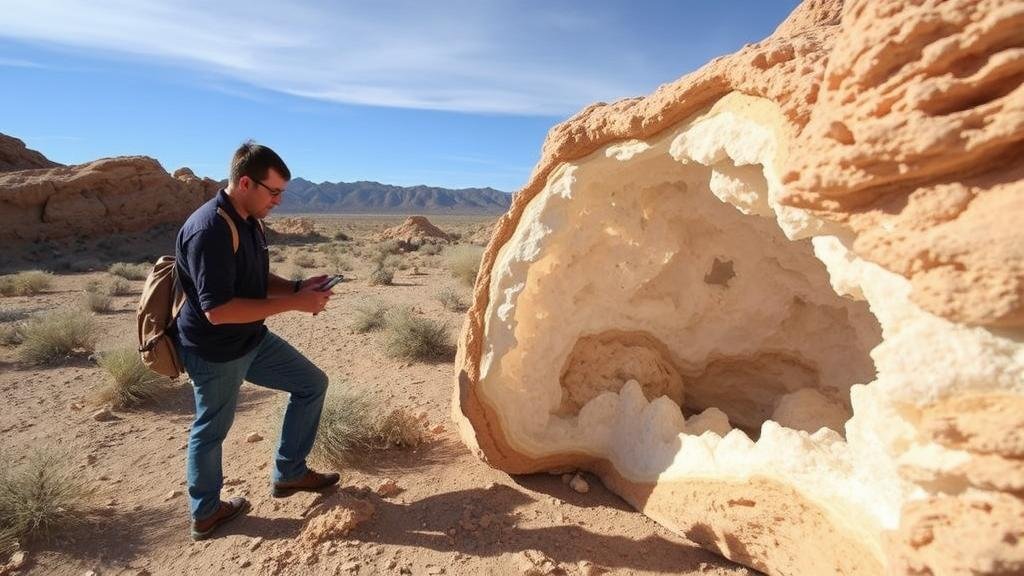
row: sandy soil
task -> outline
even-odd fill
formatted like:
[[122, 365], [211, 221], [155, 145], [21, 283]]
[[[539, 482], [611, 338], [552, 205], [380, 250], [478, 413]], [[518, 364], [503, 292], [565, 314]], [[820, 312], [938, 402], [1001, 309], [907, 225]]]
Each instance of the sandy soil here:
[[[460, 442], [448, 418], [452, 363], [407, 363], [385, 357], [376, 334], [354, 334], [347, 326], [354, 306], [373, 297], [395, 305], [410, 304], [423, 313], [448, 323], [454, 339], [463, 315], [445, 310], [433, 297], [443, 286], [458, 286], [444, 266], [443, 256], [404, 256], [411, 268], [396, 274], [393, 286], [369, 286], [365, 280], [371, 264], [354, 255], [350, 280], [338, 286], [326, 312], [315, 317], [291, 312], [268, 320], [269, 327], [305, 353], [331, 376], [331, 387], [364, 390], [385, 407], [401, 407], [423, 416], [431, 440], [417, 450], [391, 450], [358, 467], [342, 469], [342, 488], [324, 495], [302, 494], [279, 500], [269, 496], [269, 468], [284, 394], [244, 384], [234, 427], [224, 445], [225, 496], [244, 495], [254, 504], [250, 514], [226, 526], [215, 539], [194, 544], [189, 538], [184, 479], [185, 444], [193, 412], [190, 389], [181, 382], [163, 400], [117, 414], [112, 422], [95, 422], [90, 396], [108, 377], [91, 359], [77, 358], [46, 368], [18, 364], [14, 347], [0, 348], [0, 452], [10, 466], [19, 464], [33, 448], [46, 447], [67, 451], [69, 463], [96, 487], [88, 523], [48, 541], [29, 542], [25, 574], [359, 574], [754, 574], [684, 541], [635, 511], [589, 476], [590, 492], [575, 493], [558, 475], [510, 477], [475, 459]], [[91, 241], [58, 242], [6, 250], [0, 273], [40, 267], [59, 274], [52, 289], [32, 297], [0, 297], [0, 307], [7, 315], [28, 315], [55, 308], [80, 306], [87, 281], [110, 278], [106, 271], [70, 272], [73, 263], [95, 258], [97, 271], [114, 261], [149, 259], [172, 250], [174, 229], [158, 229], [142, 234]], [[316, 250], [340, 229], [346, 232], [355, 251], [365, 250], [377, 232], [402, 221], [399, 217], [336, 216], [316, 220], [327, 239], [274, 246], [274, 270], [288, 276], [296, 267], [290, 260], [300, 252], [313, 254], [319, 266], [301, 269], [308, 276], [325, 270], [326, 259]], [[103, 330], [97, 350], [134, 345], [134, 309], [142, 282], [135, 281], [132, 295], [116, 297], [116, 311], [96, 316]], [[467, 236], [487, 222], [480, 218], [430, 218], [443, 229]], [[387, 479], [395, 480], [402, 493], [385, 498], [360, 487], [376, 488]], [[256, 443], [245, 440], [254, 431], [264, 438]]]

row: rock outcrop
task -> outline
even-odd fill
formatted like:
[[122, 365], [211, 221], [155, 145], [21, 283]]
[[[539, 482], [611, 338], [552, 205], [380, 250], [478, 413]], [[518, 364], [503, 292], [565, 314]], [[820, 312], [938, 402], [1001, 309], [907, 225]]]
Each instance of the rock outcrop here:
[[451, 240], [449, 235], [433, 224], [425, 216], [410, 216], [400, 225], [384, 230], [380, 235], [381, 240], [394, 240], [418, 246], [427, 243], [445, 243]]
[[140, 156], [101, 159], [81, 165], [0, 173], [0, 240], [36, 241], [71, 237], [86, 237], [141, 230], [163, 223], [180, 223], [199, 205], [213, 196], [219, 188], [219, 183], [209, 178], [198, 179], [187, 167], [168, 174], [155, 159]]
[[511, 473], [587, 469], [639, 510], [704, 547], [769, 574], [1024, 574], [1024, 450], [1024, 225], [1024, 5], [1006, 0], [840, 1], [807, 0], [768, 38], [660, 88], [651, 96], [592, 106], [551, 130], [531, 179], [501, 219], [486, 250], [459, 345], [453, 414], [465, 442], [491, 465]]
[[22, 140], [0, 133], [0, 172], [6, 172], [22, 170], [57, 167], [62, 165], [48, 159], [40, 152], [27, 148]]

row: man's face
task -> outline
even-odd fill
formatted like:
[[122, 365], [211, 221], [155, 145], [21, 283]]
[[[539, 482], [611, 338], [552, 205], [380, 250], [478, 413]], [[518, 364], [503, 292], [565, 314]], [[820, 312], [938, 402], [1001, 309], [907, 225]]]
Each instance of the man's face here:
[[284, 179], [273, 169], [269, 169], [265, 178], [260, 181], [243, 177], [243, 185], [248, 184], [248, 212], [254, 217], [260, 219], [265, 218], [283, 199], [283, 194], [288, 181]]

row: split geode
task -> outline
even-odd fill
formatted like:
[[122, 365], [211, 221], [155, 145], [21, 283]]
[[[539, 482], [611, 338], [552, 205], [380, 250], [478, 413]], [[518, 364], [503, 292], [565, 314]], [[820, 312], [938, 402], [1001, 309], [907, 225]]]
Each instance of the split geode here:
[[491, 465], [511, 473], [585, 468], [645, 514], [707, 548], [769, 574], [1024, 574], [1024, 114], [1024, 5], [1017, 1], [852, 1], [806, 1], [770, 37], [641, 98], [592, 106], [552, 130], [531, 179], [499, 223], [485, 254], [459, 347], [453, 413], [466, 443]]

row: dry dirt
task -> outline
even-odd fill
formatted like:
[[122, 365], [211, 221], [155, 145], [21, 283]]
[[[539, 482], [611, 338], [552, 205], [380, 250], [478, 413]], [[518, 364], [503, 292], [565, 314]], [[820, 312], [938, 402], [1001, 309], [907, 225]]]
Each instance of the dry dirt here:
[[[88, 522], [49, 541], [29, 542], [23, 573], [32, 574], [370, 574], [755, 574], [688, 543], [632, 509], [589, 476], [590, 492], [578, 494], [557, 475], [508, 476], [475, 459], [461, 443], [448, 419], [453, 367], [451, 363], [409, 363], [385, 357], [376, 334], [354, 334], [347, 326], [355, 305], [374, 298], [396, 305], [408, 303], [426, 315], [446, 322], [455, 338], [463, 314], [446, 311], [433, 297], [442, 287], [458, 285], [445, 268], [443, 256], [404, 255], [422, 274], [399, 270], [392, 286], [369, 286], [365, 279], [371, 267], [365, 257], [350, 257], [354, 265], [324, 313], [314, 317], [293, 312], [270, 319], [267, 324], [330, 374], [332, 387], [364, 390], [384, 406], [423, 415], [431, 440], [416, 450], [394, 449], [357, 468], [342, 469], [342, 489], [322, 495], [300, 494], [282, 500], [269, 496], [269, 468], [283, 394], [244, 384], [234, 426], [224, 445], [225, 496], [245, 495], [254, 505], [249, 515], [224, 527], [215, 539], [198, 543], [190, 541], [184, 477], [185, 445], [193, 412], [190, 388], [183, 382], [159, 402], [117, 413], [110, 422], [93, 421], [90, 394], [105, 382], [106, 374], [91, 360], [79, 357], [48, 368], [18, 364], [14, 348], [0, 348], [0, 454], [14, 467], [34, 448], [48, 446], [67, 452], [70, 464], [96, 486]], [[149, 259], [172, 250], [174, 230], [164, 227], [138, 235], [7, 248], [0, 262], [0, 273], [41, 267], [58, 274], [52, 289], [33, 297], [0, 297], [0, 309], [12, 315], [81, 305], [87, 281], [110, 277], [104, 270], [110, 262]], [[319, 267], [301, 269], [306, 276], [325, 271], [326, 258], [316, 250], [340, 229], [352, 238], [343, 244], [364, 251], [380, 231], [403, 221], [403, 217], [335, 216], [316, 219], [326, 238], [274, 246], [273, 270], [288, 276], [296, 266], [290, 260], [301, 251], [314, 255]], [[134, 309], [142, 281], [134, 281], [134, 294], [117, 297], [113, 313], [96, 315], [103, 332], [96, 350], [134, 344]], [[430, 218], [435, 225], [468, 238], [490, 221], [478, 218]], [[368, 492], [392, 479], [402, 492], [386, 498]], [[95, 259], [95, 272], [71, 272], [69, 268], [88, 259]], [[248, 443], [245, 438], [255, 431], [264, 439]]]

